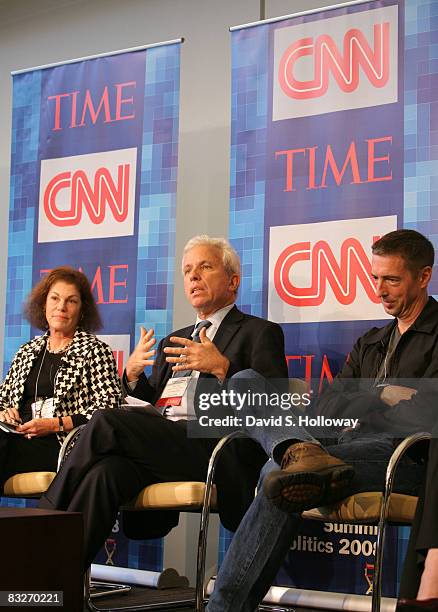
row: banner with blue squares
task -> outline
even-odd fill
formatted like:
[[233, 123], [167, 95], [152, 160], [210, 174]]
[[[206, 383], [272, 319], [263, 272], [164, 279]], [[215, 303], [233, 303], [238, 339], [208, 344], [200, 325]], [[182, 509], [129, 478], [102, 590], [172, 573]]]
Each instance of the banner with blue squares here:
[[[359, 0], [232, 29], [232, 94], [230, 212], [229, 235], [243, 262], [239, 304], [244, 311], [279, 322], [284, 330], [290, 376], [316, 382], [315, 394], [323, 381], [330, 382], [342, 366], [356, 339], [373, 326], [384, 326], [391, 319], [376, 296], [371, 271], [370, 245], [385, 233], [403, 227], [419, 230], [438, 246], [438, 217], [436, 212], [438, 137], [438, 0]], [[305, 524], [276, 580], [279, 584], [323, 589], [369, 595], [376, 535], [373, 527], [354, 532], [328, 523]], [[384, 575], [384, 593], [395, 596], [406, 542], [406, 530], [390, 532]], [[222, 531], [221, 560], [232, 534]], [[428, 292], [437, 295], [438, 275], [436, 271]]]
[[[5, 374], [19, 346], [38, 333], [23, 317], [23, 305], [34, 284], [49, 270], [60, 265], [68, 265], [82, 270], [89, 278], [104, 325], [100, 335], [113, 349], [120, 373], [139, 336], [140, 325], [154, 329], [159, 340], [171, 331], [173, 312], [173, 291], [179, 122], [180, 64], [181, 40], [13, 73], [13, 98], [11, 176], [4, 360]], [[104, 562], [152, 570], [162, 567], [162, 540], [141, 544], [124, 539], [117, 522], [99, 558]]]

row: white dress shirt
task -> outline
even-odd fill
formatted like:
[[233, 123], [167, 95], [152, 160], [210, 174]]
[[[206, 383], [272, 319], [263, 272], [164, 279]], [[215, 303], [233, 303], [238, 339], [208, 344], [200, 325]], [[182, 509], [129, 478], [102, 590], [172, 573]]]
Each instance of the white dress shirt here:
[[[197, 419], [194, 410], [194, 398], [196, 386], [200, 373], [198, 370], [192, 370], [190, 376], [190, 380], [185, 393], [182, 398], [180, 406], [169, 407], [164, 409], [164, 416], [170, 420], [175, 420], [185, 419], [192, 420]], [[207, 337], [212, 341], [217, 331], [223, 320], [230, 310], [234, 307], [234, 302], [220, 309], [208, 317], [211, 324], [206, 331]], [[138, 380], [128, 382], [129, 390], [134, 390]], [[195, 325], [204, 320], [197, 317]], [[192, 333], [192, 339], [195, 333], [195, 328]]]
[[[165, 409], [165, 416], [171, 420], [178, 420], [183, 419], [192, 420], [197, 419], [194, 410], [194, 401], [195, 391], [200, 372], [197, 370], [192, 370], [189, 383], [186, 392], [182, 398], [181, 405], [170, 407]], [[207, 328], [206, 333], [207, 337], [212, 341], [220, 325], [225, 317], [234, 305], [234, 303], [224, 307], [208, 317], [207, 320], [211, 322], [211, 326]], [[195, 328], [198, 323], [204, 320], [197, 317], [195, 324]], [[192, 339], [195, 333], [195, 329], [192, 331]]]

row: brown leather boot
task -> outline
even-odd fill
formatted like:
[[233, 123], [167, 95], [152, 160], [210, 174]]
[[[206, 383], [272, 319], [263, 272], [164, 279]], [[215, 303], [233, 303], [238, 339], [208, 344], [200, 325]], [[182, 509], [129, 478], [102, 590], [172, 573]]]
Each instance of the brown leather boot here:
[[309, 442], [293, 443], [284, 453], [281, 465], [281, 469], [268, 473], [263, 482], [263, 489], [267, 497], [278, 507], [286, 512], [298, 512], [320, 506], [332, 504], [347, 496], [350, 483], [354, 475], [353, 468], [330, 454], [318, 444]]

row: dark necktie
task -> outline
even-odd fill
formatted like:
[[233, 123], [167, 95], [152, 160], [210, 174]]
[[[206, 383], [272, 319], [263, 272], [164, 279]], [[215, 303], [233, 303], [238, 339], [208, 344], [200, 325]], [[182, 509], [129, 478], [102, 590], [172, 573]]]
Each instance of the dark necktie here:
[[[195, 342], [200, 343], [200, 333], [203, 328], [208, 329], [212, 325], [211, 321], [207, 320], [203, 320], [196, 325], [194, 334], [191, 341]], [[179, 371], [174, 374], [173, 378], [179, 377], [183, 377], [190, 376], [193, 371], [189, 369], [187, 370]]]

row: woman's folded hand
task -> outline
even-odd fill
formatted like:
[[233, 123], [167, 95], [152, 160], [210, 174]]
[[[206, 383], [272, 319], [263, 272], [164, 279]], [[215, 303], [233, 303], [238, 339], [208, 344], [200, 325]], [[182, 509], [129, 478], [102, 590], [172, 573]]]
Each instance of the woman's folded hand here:
[[21, 420], [18, 409], [14, 407], [9, 407], [0, 411], [0, 421], [10, 423], [14, 425], [17, 425], [21, 423]]
[[58, 430], [58, 418], [36, 418], [38, 419], [33, 419], [17, 427], [17, 431], [22, 432], [27, 438], [40, 437], [46, 436], [50, 434], [56, 433]]

